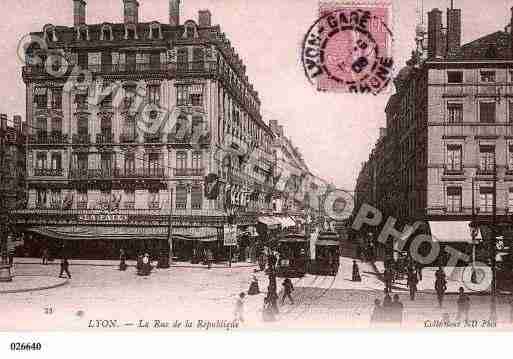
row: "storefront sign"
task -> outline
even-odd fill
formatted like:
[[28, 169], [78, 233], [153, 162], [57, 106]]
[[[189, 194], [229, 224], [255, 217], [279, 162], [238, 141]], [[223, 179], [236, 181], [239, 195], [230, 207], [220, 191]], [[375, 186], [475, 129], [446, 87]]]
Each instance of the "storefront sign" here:
[[79, 221], [90, 222], [128, 222], [128, 215], [121, 214], [107, 213], [96, 213], [92, 214], [87, 214], [79, 215], [78, 219]]
[[235, 225], [224, 225], [224, 246], [236, 246], [237, 244], [237, 226]]

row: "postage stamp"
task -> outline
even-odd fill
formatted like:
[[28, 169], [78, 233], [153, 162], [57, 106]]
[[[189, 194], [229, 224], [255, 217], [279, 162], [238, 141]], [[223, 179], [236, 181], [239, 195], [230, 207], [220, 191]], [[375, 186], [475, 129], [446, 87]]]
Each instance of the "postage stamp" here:
[[318, 91], [361, 93], [377, 94], [386, 89], [391, 79], [393, 66], [392, 45], [393, 38], [392, 25], [392, 7], [391, 2], [350, 2], [326, 1], [319, 4], [319, 17], [310, 27], [304, 37], [302, 47], [302, 62], [305, 74], [309, 82], [316, 86]]

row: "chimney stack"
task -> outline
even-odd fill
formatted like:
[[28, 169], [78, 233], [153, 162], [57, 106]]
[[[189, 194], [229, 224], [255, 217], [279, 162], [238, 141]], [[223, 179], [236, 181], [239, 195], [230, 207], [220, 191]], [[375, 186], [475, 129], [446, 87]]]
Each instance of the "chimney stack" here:
[[86, 1], [84, 0], [73, 0], [73, 10], [74, 26], [84, 25], [86, 22]]
[[132, 23], [138, 23], [138, 18], [139, 4], [137, 0], [123, 0], [124, 4], [124, 22], [125, 24]]
[[21, 133], [22, 127], [22, 117], [19, 115], [14, 115], [13, 118], [14, 128], [17, 133]]
[[461, 45], [461, 9], [453, 9], [453, 3], [451, 0], [451, 8], [447, 10], [447, 53], [450, 54], [455, 52]]
[[7, 126], [8, 118], [6, 114], [0, 114], [0, 126], [3, 131], [5, 131], [7, 130]]
[[199, 10], [198, 15], [198, 21], [199, 27], [210, 27], [212, 26], [211, 21], [211, 13], [208, 9], [206, 10]]
[[175, 26], [179, 26], [180, 24], [180, 1], [182, 0], [169, 0], [169, 21], [170, 25]]
[[428, 12], [428, 57], [441, 57], [442, 39], [442, 12], [437, 8], [436, 8]]

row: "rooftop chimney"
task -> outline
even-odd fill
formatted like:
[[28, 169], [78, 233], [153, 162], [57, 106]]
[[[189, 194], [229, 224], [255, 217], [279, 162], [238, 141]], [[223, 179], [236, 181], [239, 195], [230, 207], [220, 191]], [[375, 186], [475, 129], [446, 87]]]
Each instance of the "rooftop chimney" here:
[[461, 9], [453, 9], [453, 3], [451, 0], [451, 8], [447, 10], [447, 53], [450, 54], [455, 52], [461, 45]]
[[441, 57], [442, 33], [442, 12], [436, 8], [428, 12], [428, 57]]
[[86, 1], [84, 0], [73, 0], [73, 8], [74, 26], [84, 25], [86, 22]]
[[212, 26], [211, 21], [211, 12], [208, 10], [199, 10], [198, 15], [198, 23], [200, 27], [210, 27]]
[[6, 114], [0, 114], [0, 127], [3, 131], [7, 130], [7, 126], [8, 118]]
[[169, 0], [169, 21], [170, 25], [175, 26], [181, 25], [180, 24], [180, 1], [182, 0]]
[[138, 23], [138, 18], [139, 4], [137, 0], [123, 0], [124, 4], [124, 23]]

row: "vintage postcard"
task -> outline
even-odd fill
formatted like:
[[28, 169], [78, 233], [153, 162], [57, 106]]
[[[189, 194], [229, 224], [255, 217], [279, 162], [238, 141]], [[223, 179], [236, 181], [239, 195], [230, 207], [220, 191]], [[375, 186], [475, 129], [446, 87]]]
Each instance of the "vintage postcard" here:
[[[0, 125], [0, 331], [106, 333], [227, 332], [252, 330], [339, 329], [443, 331], [510, 330], [513, 325], [513, 7], [507, 1], [489, 0], [483, 12], [480, 1], [444, 0], [121, 0], [11, 0], [0, 2], [2, 46]], [[39, 342], [12, 342], [10, 351], [39, 351]]]

